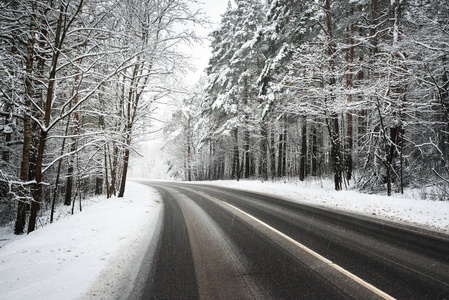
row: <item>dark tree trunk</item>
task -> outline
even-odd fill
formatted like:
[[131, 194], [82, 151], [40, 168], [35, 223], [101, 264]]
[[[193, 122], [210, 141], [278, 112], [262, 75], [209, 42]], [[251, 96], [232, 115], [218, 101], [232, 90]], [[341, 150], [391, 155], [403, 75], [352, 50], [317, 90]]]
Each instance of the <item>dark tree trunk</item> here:
[[[67, 173], [66, 189], [65, 192], [64, 205], [69, 206], [71, 205], [73, 186], [74, 174], [75, 152], [77, 149], [77, 140], [74, 136], [74, 138], [72, 138], [72, 142], [70, 150], [71, 154], [70, 155]], [[79, 114], [75, 112], [75, 126], [76, 126], [74, 134], [75, 136], [78, 134], [79, 130]], [[77, 100], [76, 102], [75, 100], [75, 106], [76, 104]], [[77, 97], [74, 98], [77, 99]]]
[[191, 118], [189, 115], [188, 119], [187, 130], [187, 159], [186, 163], [187, 173], [187, 179], [188, 181], [192, 181], [192, 176], [191, 157], [192, 153], [191, 152], [191, 130], [190, 128]]
[[[239, 166], [239, 162], [237, 158], [238, 156], [238, 148], [236, 144], [235, 137], [233, 137], [234, 140], [232, 154], [232, 162], [231, 177], [232, 179], [236, 179], [238, 175], [238, 171], [237, 171]], [[233, 134], [235, 135], [235, 130], [233, 130]]]
[[[67, 174], [66, 192], [65, 196], [64, 205], [69, 206], [71, 203], [74, 172], [74, 167], [75, 153], [77, 150], [77, 135], [79, 134], [80, 122], [80, 118], [78, 110], [76, 108], [74, 115], [74, 121], [75, 128], [73, 133], [72, 142], [70, 150], [71, 154], [70, 153], [69, 164]], [[79, 73], [75, 77], [73, 93], [74, 93], [73, 97], [74, 101], [73, 105], [75, 108], [78, 104], [79, 100], [78, 92], [80, 77]], [[81, 64], [81, 60], [79, 60], [77, 64]]]
[[[352, 111], [349, 109], [346, 115], [347, 125], [347, 132], [346, 143], [345, 156], [346, 178], [348, 181], [352, 179], [353, 165], [353, 159], [352, 155], [353, 149], [353, 120]], [[347, 29], [348, 35], [348, 43], [350, 46], [347, 51], [346, 56], [347, 65], [346, 84], [348, 90], [351, 90], [353, 86], [353, 75], [354, 69], [353, 65], [354, 61], [354, 34], [355, 26], [353, 22]], [[350, 92], [347, 96], [348, 103], [352, 103], [352, 95]], [[354, 7], [351, 7], [350, 13], [351, 19], [354, 14]]]
[[[442, 75], [441, 83], [442, 82], [444, 83], [442, 87], [438, 87], [441, 107], [444, 117], [443, 122], [446, 121], [446, 131], [441, 130], [440, 139], [441, 148], [444, 154], [444, 160], [449, 162], [449, 74], [449, 70], [445, 70], [445, 71]], [[442, 60], [442, 64], [444, 65], [446, 64], [446, 60], [443, 56]]]
[[117, 178], [117, 174], [119, 174], [118, 169], [118, 160], [119, 150], [118, 146], [114, 143], [113, 144], [113, 153], [112, 158], [111, 160], [111, 156], [109, 153], [109, 160], [111, 172], [111, 176], [110, 195], [116, 195], [116, 190], [117, 190], [116, 186]]
[[107, 148], [105, 144], [104, 147], [104, 168], [105, 182], [105, 186], [107, 199], [109, 199], [111, 197], [109, 187], [109, 176], [108, 167], [107, 152]]
[[[111, 198], [110, 197], [109, 182], [108, 162], [107, 153], [108, 147], [106, 142], [103, 147], [103, 158], [104, 164], [103, 168], [104, 172], [104, 176], [106, 195], [107, 199]], [[100, 114], [99, 121], [99, 125], [100, 129], [105, 130], [106, 130], [106, 126], [104, 117]], [[101, 94], [99, 96], [99, 101], [103, 110], [105, 110], [105, 103], [103, 98]]]
[[282, 176], [286, 176], [287, 174], [287, 139], [288, 137], [287, 132], [287, 128], [286, 124], [284, 128], [283, 139], [283, 148], [282, 165]]
[[[340, 157], [339, 148], [340, 150], [339, 144], [337, 140], [337, 135], [336, 137], [335, 133], [332, 139], [331, 157], [333, 162], [334, 174], [334, 178], [335, 190], [340, 191], [338, 190], [342, 190], [342, 163]], [[339, 128], [338, 127], [338, 120], [334, 121], [334, 130]]]
[[215, 160], [213, 146], [213, 142], [211, 141], [209, 141], [209, 159], [207, 175], [206, 179], [209, 180], [213, 180], [213, 179], [215, 176], [214, 172], [215, 170], [215, 163], [214, 165]]
[[278, 156], [277, 173], [277, 177], [282, 177], [283, 175], [283, 163], [282, 163], [284, 155], [284, 148], [283, 150], [284, 144], [284, 135], [282, 131], [279, 135], [278, 150]]
[[120, 198], [124, 197], [128, 168], [129, 164], [130, 150], [129, 148], [131, 144], [131, 134], [132, 124], [131, 115], [132, 107], [131, 103], [136, 99], [133, 99], [135, 93], [134, 88], [136, 77], [138, 73], [139, 65], [134, 65], [133, 73], [130, 84], [127, 98], [127, 102], [125, 130], [125, 140], [124, 142], [125, 148], [123, 156], [123, 163], [122, 168], [121, 179], [118, 196]]
[[[5, 137], [5, 147], [2, 153], [2, 160], [5, 162], [9, 162], [10, 158], [10, 153], [9, 148], [12, 136], [12, 132], [6, 132], [8, 133], [4, 133]], [[11, 126], [12, 122], [13, 122], [12, 117], [12, 109], [11, 104], [9, 101], [5, 103], [5, 109], [4, 109], [8, 114], [5, 118], [5, 125]]]
[[311, 169], [312, 176], [317, 176], [318, 174], [318, 129], [317, 131], [318, 122], [312, 126], [312, 171]]
[[339, 129], [339, 124], [338, 117], [336, 113], [332, 113], [330, 118], [326, 119], [331, 145], [331, 158], [333, 167], [334, 175], [334, 180], [335, 190], [342, 190], [342, 163], [340, 155]]
[[42, 130], [40, 136], [38, 149], [35, 170], [36, 170], [35, 181], [36, 179], [36, 184], [35, 188], [33, 192], [33, 200], [31, 204], [30, 214], [28, 226], [28, 234], [35, 230], [36, 221], [37, 213], [40, 208], [40, 204], [42, 200], [42, 168], [43, 158], [47, 136], [47, 131]]
[[[327, 120], [327, 125], [331, 142], [331, 158], [333, 162], [334, 176], [335, 190], [342, 190], [342, 162], [340, 156], [340, 150], [339, 123], [337, 113], [333, 112], [330, 115], [330, 119]], [[331, 72], [334, 72], [334, 63], [335, 47], [333, 39], [333, 33], [331, 5], [331, 0], [326, 0], [324, 8], [326, 16], [328, 45], [329, 65]], [[331, 75], [329, 82], [331, 89], [336, 83], [336, 79], [334, 75]], [[331, 100], [334, 100], [335, 95], [331, 94]]]
[[[27, 46], [26, 71], [25, 86], [26, 84], [25, 107], [26, 111], [24, 113], [24, 134], [23, 132], [24, 139], [22, 151], [22, 159], [20, 173], [20, 180], [25, 183], [28, 179], [28, 175], [31, 143], [31, 119], [30, 115], [31, 111], [31, 99], [33, 95], [33, 86], [32, 79], [34, 55], [35, 32], [36, 28], [36, 18], [35, 13], [36, 7], [36, 3], [34, 0], [31, 7], [33, 9], [30, 20], [30, 39]], [[22, 199], [18, 203], [17, 215], [15, 223], [14, 234], [21, 234], [24, 232], [26, 220], [26, 203], [27, 191], [25, 187], [21, 185], [19, 194]]]
[[286, 167], [287, 143], [286, 144], [287, 136], [287, 126], [284, 118], [284, 122], [283, 126], [282, 131], [279, 136], [278, 160], [278, 177], [284, 177], [286, 174]]
[[377, 53], [378, 47], [377, 25], [378, 23], [378, 0], [372, 0], [371, 3], [371, 16], [372, 18], [371, 23], [372, 21], [371, 28], [371, 38], [372, 52], [373, 54]]
[[[358, 136], [358, 140], [359, 140], [365, 135], [366, 131], [366, 122], [365, 118], [366, 113], [364, 108], [361, 108], [358, 114], [357, 119], [357, 124], [358, 130], [357, 132]], [[365, 75], [362, 69], [358, 74], [358, 78], [357, 79], [361, 82], [363, 82]], [[362, 64], [364, 59], [363, 54], [361, 54], [359, 59]], [[359, 101], [363, 101], [363, 97], [364, 96], [360, 95], [358, 97]]]
[[101, 195], [103, 192], [103, 178], [101, 177], [96, 177], [95, 184], [95, 195]]
[[301, 143], [300, 162], [300, 175], [299, 177], [301, 181], [304, 181], [306, 177], [306, 168], [307, 148], [307, 124], [306, 120], [307, 120], [305, 116], [302, 117], [301, 139]]
[[[52, 108], [52, 103], [54, 92], [56, 74], [58, 61], [61, 47], [66, 32], [62, 32], [65, 28], [63, 28], [63, 20], [65, 17], [63, 4], [60, 7], [58, 23], [57, 24], [55, 36], [54, 49], [58, 49], [53, 54], [50, 73], [44, 112], [44, 127], [41, 131], [39, 139], [39, 144], [37, 150], [35, 173], [36, 186], [33, 192], [33, 197], [34, 201], [32, 201], [28, 226], [28, 233], [29, 233], [35, 230], [36, 220], [38, 210], [39, 210], [42, 199], [42, 164], [49, 127]], [[78, 13], [81, 8], [82, 1], [79, 2]]]
[[[5, 137], [4, 142], [5, 140], [5, 146], [2, 152], [2, 164], [8, 165], [10, 158], [10, 150], [9, 150], [11, 139], [12, 141], [12, 133], [10, 132], [6, 132], [8, 133], [4, 133]], [[11, 104], [8, 100], [5, 104], [5, 108], [4, 110], [8, 113], [5, 117], [5, 125], [11, 126], [13, 121], [12, 118], [12, 111]], [[7, 199], [8, 197], [8, 190], [9, 192], [8, 184], [5, 182], [1, 182], [0, 185], [0, 199]], [[0, 165], [1, 168], [3, 166], [1, 165]]]
[[128, 146], [125, 150], [123, 158], [123, 168], [122, 172], [120, 188], [119, 190], [118, 197], [124, 197], [125, 188], [127, 176], [129, 161], [129, 159], [130, 151]]
[[268, 178], [268, 172], [267, 153], [267, 149], [268, 135], [267, 130], [265, 122], [261, 127], [261, 135], [260, 152], [261, 150], [260, 159], [260, 168], [259, 173], [263, 180], [267, 180]]
[[250, 176], [250, 170], [251, 166], [250, 159], [250, 135], [248, 130], [246, 128], [245, 133], [245, 150], [244, 148], [245, 154], [245, 163], [244, 178], [249, 178]]
[[236, 127], [233, 131], [234, 135], [234, 142], [233, 161], [233, 178], [239, 181], [240, 177], [240, 160], [239, 156], [238, 137], [238, 130]]
[[274, 126], [273, 123], [271, 127], [270, 138], [271, 142], [270, 145], [269, 150], [270, 148], [270, 166], [271, 178], [274, 179], [276, 175], [276, 163], [275, 144], [275, 139]]
[[66, 186], [65, 190], [64, 205], [69, 206], [71, 205], [72, 194], [73, 188], [73, 175], [74, 169], [73, 164], [75, 163], [71, 160], [68, 167], [67, 174]]
[[347, 122], [348, 130], [347, 135], [348, 133], [347, 142], [345, 153], [345, 160], [346, 174], [346, 178], [348, 181], [352, 179], [353, 167], [353, 159], [352, 155], [353, 143], [352, 132], [353, 124], [351, 112], [347, 115], [351, 115], [350, 117], [348, 116]]

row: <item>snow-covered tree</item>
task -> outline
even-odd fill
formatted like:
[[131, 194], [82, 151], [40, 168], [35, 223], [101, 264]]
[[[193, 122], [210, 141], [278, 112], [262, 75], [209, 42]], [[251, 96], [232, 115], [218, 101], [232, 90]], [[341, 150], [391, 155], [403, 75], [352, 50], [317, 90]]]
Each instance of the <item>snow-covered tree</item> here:
[[[445, 187], [448, 180], [448, 66], [447, 53], [448, 9], [445, 1], [394, 1], [366, 0], [344, 2], [330, 0], [304, 1], [273, 0], [262, 3], [255, 1], [236, 1], [235, 9], [229, 4], [220, 28], [212, 34], [213, 54], [208, 67], [208, 77], [201, 107], [203, 113], [202, 122], [209, 125], [202, 140], [212, 141], [210, 155], [218, 155], [217, 146], [222, 148], [220, 163], [228, 173], [222, 176], [238, 178], [240, 174], [257, 174], [263, 177], [299, 176], [302, 181], [309, 175], [332, 176], [337, 191], [348, 185], [371, 191], [401, 192], [405, 185], [440, 182]], [[250, 22], [253, 15], [264, 16], [259, 19], [259, 27]], [[262, 13], [253, 14], [253, 7], [261, 7]], [[249, 17], [241, 19], [242, 12]]]
[[121, 197], [124, 192], [128, 162], [134, 134], [145, 125], [153, 103], [174, 90], [174, 74], [183, 66], [185, 57], [178, 49], [179, 43], [190, 43], [196, 40], [195, 34], [183, 24], [199, 22], [200, 18], [197, 11], [192, 11], [187, 1], [105, 1], [101, 0], [83, 1], [30, 1], [3, 1], [0, 24], [3, 29], [0, 50], [0, 71], [2, 75], [0, 103], [4, 138], [1, 142], [2, 160], [2, 198], [8, 198], [17, 205], [16, 233], [23, 233], [26, 223], [26, 207], [31, 206], [28, 222], [28, 233], [35, 229], [39, 208], [51, 205], [52, 212], [57, 201], [64, 195], [66, 204], [75, 208], [75, 199], [80, 199], [80, 210], [83, 195], [101, 191], [104, 183], [108, 194], [118, 189]]
[[229, 144], [233, 145], [229, 151], [232, 155], [232, 177], [238, 179], [242, 176], [247, 177], [254, 173], [254, 168], [250, 168], [254, 163], [254, 158], [251, 154], [250, 148], [251, 140], [251, 131], [255, 132], [256, 110], [259, 104], [257, 96], [256, 80], [260, 72], [261, 65], [264, 59], [260, 49], [260, 44], [256, 37], [262, 20], [262, 7], [258, 1], [252, 0], [237, 1], [234, 9], [229, 2], [227, 10], [223, 16], [220, 28], [212, 33], [212, 47], [213, 51], [208, 68], [208, 83], [205, 100], [203, 104], [204, 112], [212, 119], [219, 122], [214, 130], [213, 135], [229, 139]]

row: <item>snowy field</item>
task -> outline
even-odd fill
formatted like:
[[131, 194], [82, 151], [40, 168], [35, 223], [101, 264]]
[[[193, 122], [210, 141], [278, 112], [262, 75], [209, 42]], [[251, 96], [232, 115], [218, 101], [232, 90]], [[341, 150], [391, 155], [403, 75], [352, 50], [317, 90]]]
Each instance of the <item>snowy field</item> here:
[[[83, 211], [72, 216], [60, 217], [59, 221], [39, 229], [29, 235], [14, 236], [3, 228], [0, 232], [0, 240], [9, 240], [0, 245], [0, 299], [10, 300], [21, 299], [117, 299], [127, 294], [136, 276], [144, 254], [153, 237], [156, 237], [160, 226], [162, 206], [160, 196], [150, 188], [133, 182], [128, 182], [126, 196], [120, 199], [116, 198], [95, 197], [85, 202]], [[379, 195], [367, 195], [352, 191], [333, 192], [331, 183], [315, 182], [275, 182], [245, 181], [216, 181], [204, 183], [275, 195], [302, 203], [361, 214], [426, 228], [448, 234], [449, 230], [449, 202], [413, 199], [420, 197], [419, 192], [408, 191], [407, 196], [397, 195], [390, 197]], [[68, 213], [60, 210], [60, 216]]]

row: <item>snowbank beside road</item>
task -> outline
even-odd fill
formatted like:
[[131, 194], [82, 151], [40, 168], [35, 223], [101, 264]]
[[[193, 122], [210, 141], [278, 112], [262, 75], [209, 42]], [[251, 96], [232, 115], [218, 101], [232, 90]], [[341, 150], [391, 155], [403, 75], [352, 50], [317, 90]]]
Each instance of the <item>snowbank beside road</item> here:
[[0, 248], [0, 299], [12, 300], [17, 299], [108, 299], [115, 298], [118, 288], [112, 283], [124, 283], [131, 271], [131, 262], [143, 256], [142, 252], [147, 248], [158, 222], [162, 206], [160, 196], [150, 188], [136, 183], [128, 182], [125, 198], [114, 198], [97, 197], [98, 202], [84, 208], [82, 212], [65, 218], [35, 231], [29, 235], [17, 239]]
[[332, 184], [327, 185], [319, 182], [272, 182], [268, 181], [264, 182], [248, 180], [242, 180], [238, 181], [211, 181], [202, 183], [251, 191], [284, 197], [297, 202], [354, 213], [367, 215], [388, 220], [407, 224], [437, 231], [443, 233], [449, 234], [449, 201], [438, 201], [414, 199], [409, 195], [401, 195], [397, 194], [390, 196], [365, 194], [354, 191], [334, 191], [331, 187]]

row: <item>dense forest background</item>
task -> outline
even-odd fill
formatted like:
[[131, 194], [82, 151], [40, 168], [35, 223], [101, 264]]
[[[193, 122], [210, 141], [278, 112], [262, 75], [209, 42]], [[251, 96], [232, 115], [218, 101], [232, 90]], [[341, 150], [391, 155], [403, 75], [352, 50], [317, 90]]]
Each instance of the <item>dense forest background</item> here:
[[186, 97], [166, 132], [172, 138], [166, 147], [175, 157], [169, 162], [173, 176], [187, 180], [203, 180], [257, 178], [264, 180], [289, 177], [304, 180], [309, 177], [332, 178], [336, 190], [350, 187], [369, 192], [403, 192], [404, 187], [434, 186], [442, 197], [447, 199], [449, 179], [449, 6], [448, 0], [359, 0], [343, 1], [321, 0], [236, 0], [235, 5], [230, 3], [222, 18], [220, 27], [212, 33], [212, 54], [206, 75], [191, 94]]
[[93, 194], [124, 195], [130, 160], [136, 145], [154, 131], [154, 111], [159, 100], [184, 92], [184, 99], [164, 128], [166, 141], [163, 151], [172, 157], [167, 163], [172, 177], [184, 180], [206, 180], [227, 179], [330, 178], [338, 191], [348, 187], [370, 192], [402, 192], [405, 187], [434, 186], [441, 199], [447, 199], [449, 191], [449, 8], [448, 0], [238, 0], [229, 3], [220, 25], [211, 35], [212, 56], [204, 76], [189, 93], [180, 87], [189, 65], [189, 58], [180, 47], [197, 42], [198, 38], [191, 28], [206, 23], [200, 12], [191, 8], [200, 4], [194, 0], [1, 0], [0, 8], [0, 224], [6, 216], [15, 219], [14, 233], [32, 232], [39, 221], [38, 213], [50, 212], [49, 222], [53, 222], [55, 205], [62, 203], [73, 209], [82, 209], [82, 199]]
[[158, 100], [180, 90], [177, 77], [188, 64], [188, 56], [181, 51], [181, 45], [193, 43], [198, 39], [190, 28], [203, 22], [202, 17], [191, 5], [197, 1], [175, 0], [40, 0], [2, 0], [0, 6], [0, 222], [15, 218], [15, 233], [32, 232], [36, 227], [39, 213], [50, 211], [50, 223], [54, 218], [54, 207], [62, 202], [73, 209], [82, 209], [82, 199], [93, 194], [124, 195], [130, 156], [138, 140], [145, 140], [151, 131], [152, 113]]

